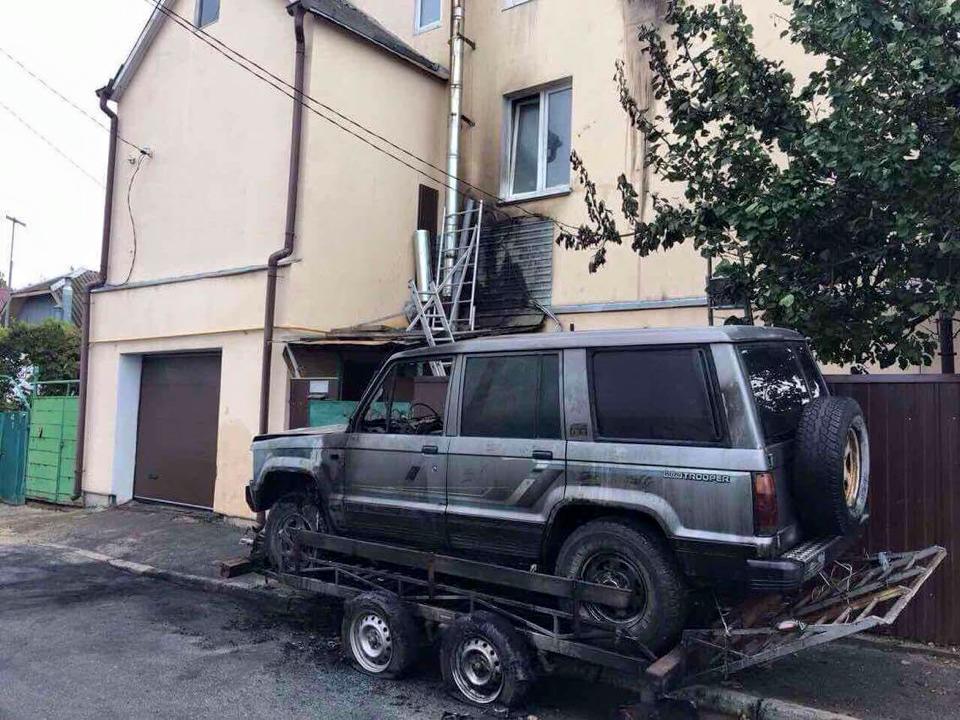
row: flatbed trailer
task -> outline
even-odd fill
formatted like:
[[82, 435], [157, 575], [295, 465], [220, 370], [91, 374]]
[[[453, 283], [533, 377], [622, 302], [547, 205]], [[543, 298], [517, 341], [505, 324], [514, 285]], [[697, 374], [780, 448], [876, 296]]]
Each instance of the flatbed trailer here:
[[631, 592], [618, 588], [411, 549], [302, 530], [292, 530], [293, 550], [289, 566], [265, 575], [304, 593], [342, 598], [348, 602], [342, 629], [344, 648], [361, 671], [395, 678], [408, 668], [423, 639], [422, 628], [430, 635], [443, 628], [441, 667], [449, 687], [473, 705], [516, 704], [530, 684], [538, 658], [544, 666], [552, 666], [551, 658], [564, 657], [611, 670], [628, 679], [649, 701], [689, 683], [729, 674], [863, 631], [892, 624], [945, 557], [947, 551], [937, 546], [918, 551], [845, 558], [826, 567], [797, 594], [756, 596], [734, 607], [716, 606], [716, 621], [705, 627], [685, 630], [678, 645], [660, 656], [613, 627], [586, 620], [580, 610], [585, 602], [617, 610], [628, 607]]

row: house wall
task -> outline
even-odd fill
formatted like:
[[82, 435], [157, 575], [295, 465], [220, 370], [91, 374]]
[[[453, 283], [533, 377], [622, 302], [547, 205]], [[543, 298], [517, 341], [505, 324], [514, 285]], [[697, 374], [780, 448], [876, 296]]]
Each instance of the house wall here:
[[20, 322], [31, 324], [38, 324], [48, 319], [63, 320], [63, 312], [51, 295], [45, 295], [13, 300], [13, 319]]
[[[119, 103], [120, 133], [152, 151], [146, 159], [122, 144], [118, 160], [108, 287], [92, 295], [90, 372], [84, 490], [91, 500], [114, 496], [120, 503], [132, 497], [140, 361], [144, 355], [219, 349], [222, 365], [214, 510], [231, 516], [252, 517], [242, 495], [250, 470], [249, 444], [257, 430], [266, 259], [283, 244], [292, 101], [245, 72], [168, 20]], [[295, 253], [280, 269], [276, 322], [278, 340], [374, 318], [401, 310], [412, 271], [411, 235], [416, 226], [418, 173], [394, 163], [305, 109], [301, 194]], [[374, 47], [307, 16], [309, 94], [363, 120], [435, 164], [442, 163], [445, 84]], [[293, 22], [282, 0], [240, 0], [222, 5], [220, 21], [204, 29], [290, 82], [294, 60]], [[274, 345], [269, 427], [275, 431], [287, 427], [287, 372], [280, 343]], [[173, 8], [181, 16], [192, 17], [193, 1], [181, 0]], [[404, 99], [404, 113], [396, 113], [395, 99]]]
[[[615, 181], [624, 172], [639, 189], [647, 189], [645, 213], [650, 214], [649, 191], [671, 196], [683, 191], [680, 186], [668, 186], [644, 175], [642, 138], [627, 123], [613, 78], [616, 60], [625, 60], [634, 95], [643, 104], [648, 104], [648, 70], [636, 37], [638, 26], [656, 17], [664, 4], [661, 0], [532, 0], [507, 8], [504, 0], [466, 0], [466, 35], [477, 43], [476, 50], [467, 50], [464, 112], [477, 125], [464, 128], [461, 173], [469, 182], [502, 197], [501, 180], [504, 157], [504, 96], [565, 78], [572, 78], [573, 98], [572, 145], [585, 162], [602, 198], [616, 209], [620, 204]], [[616, 327], [707, 322], [704, 294], [706, 263], [689, 245], [640, 259], [629, 247], [629, 240], [622, 246], [609, 248], [606, 266], [596, 273], [588, 272], [592, 253], [553, 248], [553, 303], [561, 307], [564, 318], [582, 322], [578, 326]], [[386, 26], [435, 61], [448, 64], [449, 3], [443, 2], [441, 27], [418, 35], [413, 33], [414, 0], [355, 0]], [[741, 4], [753, 24], [758, 48], [801, 76], [816, 68], [818, 61], [778, 37], [783, 24], [775, 15], [781, 11], [766, 0], [743, 0]], [[575, 227], [586, 220], [583, 189], [573, 178], [569, 195], [502, 206], [509, 214], [542, 213]], [[691, 304], [700, 297], [699, 310]]]

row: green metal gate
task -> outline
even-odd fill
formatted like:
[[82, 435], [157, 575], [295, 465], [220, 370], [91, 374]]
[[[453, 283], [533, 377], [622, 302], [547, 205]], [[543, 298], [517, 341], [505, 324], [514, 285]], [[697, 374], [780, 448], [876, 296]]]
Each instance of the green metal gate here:
[[72, 499], [74, 488], [78, 408], [78, 398], [75, 393], [77, 386], [77, 381], [39, 383], [31, 401], [30, 420], [26, 475], [26, 498], [61, 504], [78, 504]]
[[25, 474], [27, 439], [29, 423], [29, 413], [20, 411], [0, 412], [0, 501], [21, 506], [25, 501]]

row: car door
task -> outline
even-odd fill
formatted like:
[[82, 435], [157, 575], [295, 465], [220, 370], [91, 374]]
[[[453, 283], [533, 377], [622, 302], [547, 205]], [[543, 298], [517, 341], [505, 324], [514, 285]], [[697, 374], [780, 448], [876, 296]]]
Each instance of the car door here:
[[451, 359], [442, 358], [430, 360], [402, 360], [392, 363], [381, 374], [374, 390], [365, 398], [347, 440], [343, 504], [345, 529], [348, 535], [438, 549], [443, 544], [446, 470], [448, 442], [444, 432]]
[[467, 356], [461, 358], [458, 431], [450, 442], [447, 478], [447, 507], [446, 520], [448, 540], [452, 548], [525, 564], [540, 556], [541, 541], [550, 508], [564, 496], [566, 444], [562, 436], [562, 426], [560, 354], [556, 352]]

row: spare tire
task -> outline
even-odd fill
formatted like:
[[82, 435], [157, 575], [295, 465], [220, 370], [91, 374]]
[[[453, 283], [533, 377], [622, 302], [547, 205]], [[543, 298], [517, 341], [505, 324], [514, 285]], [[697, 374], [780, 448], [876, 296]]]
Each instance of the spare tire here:
[[803, 528], [811, 535], [848, 535], [859, 526], [866, 512], [869, 483], [869, 439], [862, 411], [856, 400], [845, 397], [828, 396], [815, 399], [805, 406], [797, 429], [792, 483], [794, 502]]

